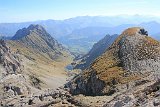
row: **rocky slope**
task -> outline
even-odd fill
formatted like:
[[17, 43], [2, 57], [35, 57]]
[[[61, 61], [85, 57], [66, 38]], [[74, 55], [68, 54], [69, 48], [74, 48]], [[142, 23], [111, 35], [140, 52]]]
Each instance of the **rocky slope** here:
[[[48, 92], [44, 91], [52, 88], [53, 91], [57, 88], [61, 86], [66, 83], [67, 74], [65, 71], [65, 66], [69, 64], [71, 61], [72, 57], [68, 51], [67, 49], [66, 49], [47, 33], [44, 28], [39, 25], [31, 25], [27, 28], [26, 28], [19, 30], [13, 38], [9, 41], [0, 41], [0, 98], [1, 106], [14, 106], [18, 107], [23, 105], [28, 106], [30, 105], [32, 99], [35, 99], [35, 96], [32, 94], [37, 94], [41, 97], [41, 93], [45, 93], [44, 95], [48, 93]], [[43, 104], [42, 105], [46, 102], [45, 101], [41, 101], [37, 104], [38, 106], [41, 102]]]
[[[39, 78], [41, 76], [37, 75], [31, 73], [36, 73], [33, 69], [28, 69], [25, 71], [28, 65], [23, 62], [27, 62], [30, 60], [24, 60], [25, 58], [24, 56], [18, 53], [15, 53], [11, 51], [4, 40], [0, 40], [0, 106], [3, 107], [11, 107], [9, 106], [16, 107], [22, 107], [22, 106], [26, 107], [30, 106], [31, 107], [48, 107], [46, 106], [59, 107], [66, 106], [75, 107], [80, 105], [72, 96], [68, 91], [69, 90], [62, 88], [64, 87], [57, 88], [56, 91], [53, 87], [51, 90], [48, 86], [47, 88], [49, 89], [43, 89], [40, 85], [41, 81], [42, 82]], [[49, 76], [44, 72], [38, 71], [45, 74], [49, 79]], [[27, 70], [32, 70], [34, 71], [30, 72]], [[52, 84], [54, 84], [54, 81], [52, 81]], [[53, 74], [57, 76], [55, 73]]]
[[7, 75], [10, 74], [16, 74], [20, 73], [22, 68], [19, 61], [18, 57], [14, 54], [13, 55], [10, 51], [10, 48], [6, 46], [6, 44], [4, 40], [0, 40], [0, 72], [1, 74], [0, 78], [2, 78]]
[[48, 33], [46, 31], [42, 26], [38, 25], [33, 25], [33, 24], [26, 28], [25, 28], [18, 30], [14, 37], [9, 41], [7, 41], [7, 45], [10, 47], [11, 51], [17, 54], [19, 54], [20, 58], [21, 59], [24, 66], [24, 68], [23, 73], [24, 73], [29, 76], [29, 77], [31, 80], [31, 84], [35, 87], [39, 89], [44, 88], [56, 88], [65, 83], [66, 81], [67, 75], [65, 71], [65, 66], [69, 64], [71, 62], [72, 58], [72, 56], [69, 51], [65, 48], [59, 43]]
[[[33, 75], [31, 77], [27, 74], [25, 72], [22, 65], [22, 61], [20, 59], [19, 61], [20, 55], [21, 54], [18, 54], [11, 52], [9, 47], [7, 46], [5, 41], [4, 40], [0, 40], [0, 106], [3, 107], [7, 107], [11, 106], [15, 107], [28, 106], [51, 106], [49, 105], [56, 106], [69, 106], [74, 107], [75, 105], [71, 103], [76, 102], [72, 98], [68, 91], [63, 89], [63, 88], [55, 90], [53, 89], [39, 90], [34, 86], [31, 85], [33, 84], [29, 82], [32, 80], [35, 86], [38, 82], [42, 82]], [[24, 65], [24, 69], [25, 67], [27, 65]]]
[[122, 92], [142, 84], [149, 82], [158, 80], [159, 76], [160, 68], [160, 43], [157, 41], [148, 36], [148, 33], [142, 28], [134, 27], [136, 28], [130, 28], [124, 31], [107, 50], [90, 65], [90, 67], [77, 76], [70, 82], [66, 85], [69, 87], [72, 94], [98, 95], [110, 95], [114, 94], [118, 92]]
[[11, 52], [9, 47], [6, 44], [4, 40], [0, 40], [0, 99], [10, 98], [16, 96], [16, 95], [20, 95], [28, 93], [29, 89], [29, 88], [26, 84], [28, 83], [26, 83], [24, 75], [21, 74], [23, 70], [23, 64], [22, 66], [21, 61], [18, 56], [19, 55], [12, 53], [14, 52]]
[[90, 50], [88, 54], [85, 55], [77, 61], [76, 62], [74, 69], [81, 69], [83, 70], [87, 68], [95, 59], [104, 53], [115, 40], [118, 36], [117, 34], [113, 35], [107, 35], [99, 41], [93, 45], [92, 49]]

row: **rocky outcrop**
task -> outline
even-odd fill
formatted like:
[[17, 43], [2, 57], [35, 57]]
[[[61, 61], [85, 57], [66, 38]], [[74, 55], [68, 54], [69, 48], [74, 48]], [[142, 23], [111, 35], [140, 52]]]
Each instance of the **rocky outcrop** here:
[[93, 45], [92, 49], [90, 50], [88, 54], [87, 54], [82, 57], [77, 61], [76, 62], [74, 65], [74, 69], [80, 69], [84, 70], [85, 69], [97, 58], [104, 53], [115, 40], [118, 36], [117, 34], [113, 35], [107, 35], [102, 39]]
[[122, 64], [123, 64], [124, 69], [128, 71], [160, 71], [160, 51], [159, 42], [149, 37], [148, 38], [148, 33], [144, 29], [140, 29], [137, 35], [135, 36], [124, 36], [131, 32], [129, 28], [128, 31], [125, 32], [121, 35], [125, 35], [121, 37], [121, 39], [118, 43], [119, 48], [118, 53], [120, 59]]
[[127, 90], [132, 88], [135, 87], [137, 83], [140, 83], [144, 81], [150, 81], [157, 80], [159, 76], [158, 77], [160, 70], [160, 43], [157, 41], [148, 36], [148, 33], [142, 28], [134, 27], [136, 28], [130, 28], [124, 31], [105, 52], [92, 63], [88, 69], [87, 69], [77, 76], [70, 82], [66, 85], [69, 87], [72, 94], [76, 94], [95, 95], [111, 95], [115, 93], [115, 92]]
[[103, 107], [123, 107], [121, 106], [128, 107], [136, 107], [134, 106], [143, 107], [159, 107], [160, 105], [160, 91], [159, 93], [160, 88], [160, 86], [159, 88], [160, 82], [158, 81], [154, 81], [156, 82], [153, 82], [145, 86], [143, 85], [139, 87], [137, 87], [129, 91], [122, 93], [119, 95], [115, 97], [114, 98], [114, 99], [110, 101], [103, 105]]
[[64, 89], [60, 87], [56, 90], [49, 89], [36, 93], [32, 94], [34, 95], [26, 96], [21, 96], [21, 98], [13, 98], [6, 100], [2, 100], [2, 102], [0, 98], [1, 104], [1, 106], [11, 106], [18, 107], [25, 106], [42, 107], [46, 107], [50, 106], [57, 107], [72, 107], [83, 106], [79, 103], [81, 102], [76, 101], [72, 95], [66, 90], [68, 89]]
[[71, 90], [71, 93], [76, 94], [82, 94], [89, 95], [93, 95], [93, 93], [95, 93], [94, 95], [102, 95], [102, 93], [96, 93], [99, 92], [105, 87], [104, 82], [97, 78], [96, 74], [97, 73], [93, 71], [92, 73], [91, 71], [90, 75], [89, 73], [90, 77], [88, 77], [87, 81], [84, 81], [86, 78], [82, 76], [75, 77], [75, 79], [74, 83], [70, 84], [70, 83], [66, 85], [70, 85], [69, 86]]
[[0, 99], [5, 99], [12, 98], [18, 95], [27, 94], [28, 94], [29, 90], [28, 86], [27, 85], [26, 79], [22, 72], [23, 70], [23, 65], [22, 65], [20, 60], [18, 54], [11, 52], [10, 48], [7, 46], [5, 41], [4, 40], [0, 40]]
[[21, 74], [15, 74], [17, 75], [13, 74], [10, 74], [6, 76], [2, 79], [1, 78], [0, 87], [1, 91], [0, 92], [0, 99], [6, 100], [12, 98], [14, 98], [16, 95], [17, 97], [23, 95], [28, 95], [31, 91], [29, 87], [30, 87], [30, 83], [29, 85], [26, 79], [26, 76], [25, 76]]
[[5, 42], [4, 40], [0, 40], [0, 68], [1, 78], [5, 76], [6, 75], [11, 74], [15, 74], [20, 73], [22, 68], [21, 67], [20, 62], [18, 58], [14, 53], [13, 55], [10, 51], [10, 48], [7, 47]]

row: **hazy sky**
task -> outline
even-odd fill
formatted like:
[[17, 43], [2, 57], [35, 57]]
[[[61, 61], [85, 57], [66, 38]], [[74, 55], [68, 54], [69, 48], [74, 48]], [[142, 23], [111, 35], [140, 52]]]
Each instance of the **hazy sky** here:
[[125, 14], [132, 15], [136, 14], [143, 15], [151, 15], [160, 16], [160, 0], [0, 0], [0, 22], [15, 22], [30, 21], [48, 19], [63, 19], [78, 16], [91, 15], [89, 16], [101, 15], [105, 16], [116, 15]]

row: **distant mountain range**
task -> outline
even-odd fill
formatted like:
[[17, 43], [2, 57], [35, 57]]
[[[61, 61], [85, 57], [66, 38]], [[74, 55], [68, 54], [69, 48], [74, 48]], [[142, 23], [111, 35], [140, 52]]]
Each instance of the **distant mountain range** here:
[[121, 32], [129, 27], [133, 27], [138, 26], [145, 28], [149, 33], [151, 36], [152, 34], [155, 39], [159, 40], [159, 36], [158, 36], [160, 31], [156, 28], [160, 28], [160, 19], [156, 17], [144, 16], [137, 15], [133, 16], [84, 16], [72, 18], [64, 20], [46, 20], [30, 22], [16, 23], [1, 23], [0, 26], [0, 33], [4, 39], [5, 38], [12, 37], [16, 32], [16, 31], [20, 29], [28, 26], [31, 24], [39, 24], [43, 26], [47, 31], [49, 33], [53, 36], [63, 44], [67, 46], [72, 52], [76, 54], [78, 53], [85, 54], [90, 50], [94, 43], [98, 42], [101, 39], [107, 34], [113, 35], [114, 34], [120, 34]]

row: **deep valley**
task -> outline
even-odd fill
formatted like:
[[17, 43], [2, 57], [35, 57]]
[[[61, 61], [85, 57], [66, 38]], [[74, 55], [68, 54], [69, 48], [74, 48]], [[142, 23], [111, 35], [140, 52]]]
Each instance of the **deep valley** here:
[[156, 0], [153, 1], [147, 0], [84, 0], [0, 0], [0, 11], [1, 15], [0, 20], [0, 107], [160, 107], [160, 24], [160, 17], [159, 13], [160, 9], [160, 1]]

